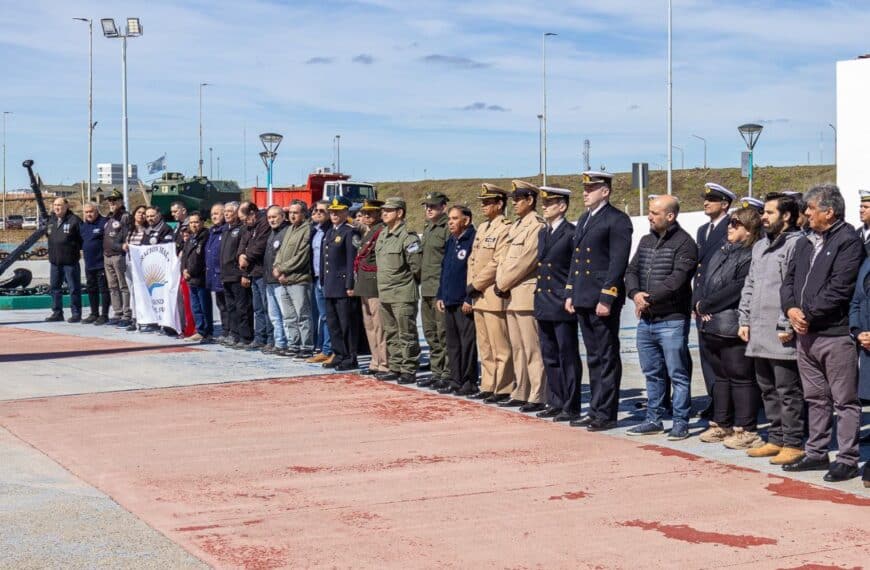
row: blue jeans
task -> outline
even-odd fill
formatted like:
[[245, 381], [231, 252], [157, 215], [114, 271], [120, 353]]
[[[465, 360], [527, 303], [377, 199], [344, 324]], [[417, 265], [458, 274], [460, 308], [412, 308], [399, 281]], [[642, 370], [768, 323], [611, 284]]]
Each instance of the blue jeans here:
[[251, 279], [252, 298], [254, 318], [254, 342], [270, 345], [274, 345], [274, 334], [268, 311], [267, 289], [264, 277]]
[[214, 331], [213, 322], [213, 311], [211, 293], [209, 289], [202, 287], [190, 286], [190, 293], [191, 307], [195, 322], [197, 333], [205, 337], [211, 337]]
[[673, 389], [672, 403], [674, 424], [688, 425], [691, 403], [690, 355], [686, 338], [686, 332], [689, 326], [689, 320], [662, 321], [654, 323], [642, 318], [638, 323], [636, 342], [641, 367], [646, 379], [648, 402], [646, 421], [661, 425], [664, 411], [664, 403], [666, 396], [666, 377], [670, 378]]
[[279, 297], [281, 293], [282, 285], [277, 283], [269, 283], [266, 285], [267, 295], [267, 302], [268, 312], [273, 329], [274, 341], [274, 347], [282, 349], [286, 349], [288, 345], [283, 323], [283, 315], [281, 308]]
[[332, 348], [329, 330], [326, 321], [326, 303], [319, 277], [315, 279], [314, 292], [318, 316], [316, 327], [318, 342], [320, 344], [321, 352], [326, 355], [332, 355]]
[[64, 265], [50, 264], [50, 290], [52, 301], [52, 313], [63, 314], [63, 297], [62, 286], [65, 281], [67, 285], [70, 293], [70, 305], [72, 316], [81, 316], [82, 311], [81, 288], [81, 269], [79, 263]]

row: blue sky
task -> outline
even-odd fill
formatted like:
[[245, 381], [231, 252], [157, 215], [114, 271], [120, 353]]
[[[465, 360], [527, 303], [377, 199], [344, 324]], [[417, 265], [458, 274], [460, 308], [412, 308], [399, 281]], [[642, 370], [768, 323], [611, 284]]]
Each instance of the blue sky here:
[[[591, 139], [592, 166], [625, 172], [633, 161], [666, 163], [666, 0], [550, 1], [461, 0], [261, 1], [225, 0], [114, 2], [0, 0], [0, 110], [13, 112], [7, 123], [7, 187], [26, 186], [21, 160], [33, 157], [45, 181], [71, 183], [87, 176], [87, 25], [71, 18], [94, 18], [95, 162], [120, 162], [120, 41], [102, 38], [98, 18], [139, 16], [145, 33], [128, 44], [128, 100], [130, 160], [141, 166], [165, 153], [170, 169], [194, 174], [198, 158], [198, 84], [211, 83], [204, 91], [204, 136], [208, 174], [208, 146], [221, 158], [221, 177], [242, 180], [246, 162], [247, 184], [265, 183], [257, 134], [271, 130], [285, 135], [275, 167], [276, 185], [300, 183], [312, 168], [332, 164], [334, 134], [341, 134], [341, 164], [355, 179], [377, 181], [440, 178], [532, 175], [538, 172], [538, 115], [541, 111], [541, 34], [558, 33], [547, 41], [549, 173], [579, 172], [583, 139]], [[736, 125], [756, 120], [766, 124], [755, 154], [759, 165], [801, 164], [832, 161], [835, 108], [835, 62], [869, 51], [866, 40], [870, 1], [674, 0], [674, 143], [684, 149], [686, 168], [701, 165], [704, 145], [691, 134], [707, 138], [709, 166], [738, 166], [742, 144]], [[680, 153], [674, 150], [674, 168], [680, 168]]]

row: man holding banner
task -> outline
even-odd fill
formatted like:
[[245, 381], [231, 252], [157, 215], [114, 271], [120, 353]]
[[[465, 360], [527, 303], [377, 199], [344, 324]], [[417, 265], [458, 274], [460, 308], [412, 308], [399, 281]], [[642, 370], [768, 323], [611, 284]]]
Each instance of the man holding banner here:
[[176, 254], [173, 242], [150, 245], [129, 246], [130, 262], [134, 292], [135, 316], [138, 323], [153, 323], [176, 330], [182, 330], [178, 312], [178, 290], [181, 277], [179, 259]]

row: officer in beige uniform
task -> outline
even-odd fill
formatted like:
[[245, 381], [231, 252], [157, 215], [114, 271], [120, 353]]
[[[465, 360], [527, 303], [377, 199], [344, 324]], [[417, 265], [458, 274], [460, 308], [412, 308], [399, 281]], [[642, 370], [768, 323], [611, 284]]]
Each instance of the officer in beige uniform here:
[[499, 403], [509, 399], [515, 378], [505, 310], [506, 301], [495, 294], [495, 280], [497, 267], [504, 258], [507, 247], [507, 236], [510, 226], [503, 216], [508, 196], [506, 191], [492, 184], [484, 183], [479, 197], [485, 221], [478, 228], [468, 261], [467, 278], [467, 295], [472, 298], [479, 356], [481, 361], [482, 377], [479, 392], [470, 396], [474, 399], [480, 399], [488, 403]]
[[517, 219], [510, 227], [507, 237], [507, 247], [504, 258], [497, 268], [494, 292], [498, 296], [506, 299], [506, 316], [516, 377], [516, 385], [509, 400], [498, 404], [503, 407], [518, 407], [523, 412], [537, 412], [545, 409], [546, 387], [546, 374], [541, 353], [538, 323], [534, 316], [534, 292], [537, 286], [536, 276], [539, 234], [544, 224], [535, 209], [539, 190], [536, 186], [520, 180], [514, 180], [512, 198]]

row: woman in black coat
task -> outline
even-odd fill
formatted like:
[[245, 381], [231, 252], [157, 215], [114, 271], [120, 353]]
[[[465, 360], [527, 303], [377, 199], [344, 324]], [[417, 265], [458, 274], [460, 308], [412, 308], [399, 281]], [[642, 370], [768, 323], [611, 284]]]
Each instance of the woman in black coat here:
[[720, 442], [731, 449], [747, 449], [764, 444], [757, 434], [757, 415], [760, 404], [760, 392], [754, 377], [752, 359], [745, 355], [746, 345], [738, 336], [738, 309], [742, 289], [750, 268], [752, 247], [761, 235], [761, 219], [757, 211], [751, 208], [741, 208], [732, 213], [725, 245], [714, 254], [696, 285], [693, 295], [693, 303], [699, 335], [703, 335], [705, 349], [700, 357], [706, 358], [715, 375], [713, 394], [714, 415], [708, 429], [700, 437], [701, 441], [709, 443]]

